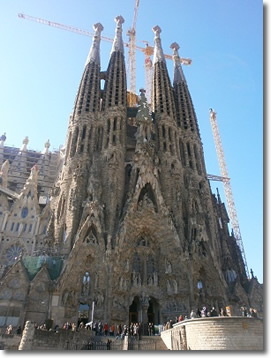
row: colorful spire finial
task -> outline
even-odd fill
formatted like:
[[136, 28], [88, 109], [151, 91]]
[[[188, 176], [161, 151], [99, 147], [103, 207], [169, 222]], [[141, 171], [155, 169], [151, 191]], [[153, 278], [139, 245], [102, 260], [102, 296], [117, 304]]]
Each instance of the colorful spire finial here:
[[93, 28], [95, 32], [93, 38], [93, 42], [91, 48], [89, 52], [85, 66], [89, 63], [92, 62], [96, 63], [96, 64], [100, 65], [100, 49], [101, 33], [103, 30], [104, 29], [102, 24], [101, 23], [97, 23], [93, 25]]
[[186, 82], [182, 68], [181, 63], [181, 62], [178, 51], [180, 47], [176, 42], [175, 42], [171, 44], [170, 48], [173, 49], [173, 54], [174, 70], [174, 76], [173, 83], [184, 82]]
[[153, 64], [154, 64], [157, 62], [166, 62], [165, 59], [162, 48], [161, 43], [160, 34], [162, 30], [161, 29], [158, 25], [157, 25], [152, 28], [152, 29], [155, 34], [154, 43], [155, 43], [154, 47]]

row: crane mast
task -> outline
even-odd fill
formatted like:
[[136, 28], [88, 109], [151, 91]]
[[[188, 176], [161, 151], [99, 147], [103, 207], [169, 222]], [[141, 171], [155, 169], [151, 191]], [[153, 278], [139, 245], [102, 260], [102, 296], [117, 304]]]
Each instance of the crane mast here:
[[129, 105], [132, 106], [136, 106], [137, 99], [136, 92], [136, 23], [139, 4], [139, 0], [135, 0], [134, 15], [133, 19], [132, 28], [128, 30], [127, 34], [129, 37], [128, 63], [129, 83], [129, 92], [128, 97]]
[[222, 144], [221, 138], [219, 133], [218, 126], [216, 119], [216, 112], [212, 109], [210, 109], [210, 120], [214, 139], [218, 160], [223, 184], [229, 212], [230, 220], [233, 232], [236, 240], [241, 252], [242, 256], [247, 277], [249, 277], [248, 269], [245, 254], [244, 248], [241, 235], [237, 214], [230, 182], [223, 149]]

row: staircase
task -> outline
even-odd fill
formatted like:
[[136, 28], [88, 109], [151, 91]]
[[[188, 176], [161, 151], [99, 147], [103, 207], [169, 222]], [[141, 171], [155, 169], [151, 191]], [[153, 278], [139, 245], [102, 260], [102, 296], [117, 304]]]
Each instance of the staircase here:
[[128, 350], [132, 350], [151, 351], [161, 351], [168, 350], [168, 349], [160, 336], [142, 336], [140, 340], [136, 340], [134, 337], [129, 337], [128, 348]]

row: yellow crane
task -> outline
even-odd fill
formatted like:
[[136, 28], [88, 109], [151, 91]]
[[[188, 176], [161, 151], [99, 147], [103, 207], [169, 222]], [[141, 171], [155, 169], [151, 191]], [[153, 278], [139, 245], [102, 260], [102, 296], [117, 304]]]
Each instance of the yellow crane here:
[[216, 118], [216, 112], [210, 107], [210, 119], [214, 140], [218, 159], [221, 175], [221, 177], [208, 175], [208, 178], [212, 180], [219, 180], [223, 182], [223, 185], [228, 208], [231, 226], [236, 240], [241, 252], [244, 264], [247, 277], [249, 276], [246, 258], [238, 220], [235, 204], [229, 177], [225, 158], [221, 139]]
[[[139, 4], [139, 0], [136, 0], [135, 7], [133, 23], [132, 28], [130, 31], [132, 34], [134, 28], [134, 33], [132, 36], [132, 42], [130, 34], [130, 43], [124, 42], [124, 47], [127, 47], [129, 52], [129, 61], [128, 65], [129, 71], [129, 80], [128, 102], [130, 106], [135, 106], [137, 101], [136, 90], [136, 73], [135, 50], [143, 52], [145, 56], [145, 78], [146, 96], [149, 102], [151, 101], [151, 91], [152, 69], [152, 64], [151, 57], [154, 51], [154, 47], [149, 45], [147, 41], [142, 41], [146, 43], [146, 48], [136, 45], [136, 40], [135, 31], [138, 8]], [[48, 20], [20, 13], [19, 12], [18, 17], [21, 19], [29, 20], [56, 28], [72, 32], [89, 37], [93, 37], [94, 33], [87, 30], [81, 29], [77, 27], [66, 25]], [[185, 65], [190, 65], [192, 62], [192, 60], [188, 58], [181, 58], [181, 62]], [[101, 36], [101, 40], [113, 43], [114, 39], [105, 36]], [[172, 55], [164, 54], [166, 59], [172, 60]], [[133, 94], [131, 95], [129, 93]]]

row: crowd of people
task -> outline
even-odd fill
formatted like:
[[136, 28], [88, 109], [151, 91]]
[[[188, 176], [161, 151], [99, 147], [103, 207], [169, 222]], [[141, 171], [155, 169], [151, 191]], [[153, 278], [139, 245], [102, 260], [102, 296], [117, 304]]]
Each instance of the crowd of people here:
[[[124, 339], [124, 336], [129, 335], [139, 339], [142, 329], [140, 323], [131, 323], [130, 326], [125, 324], [123, 325], [119, 324], [115, 325], [113, 324], [109, 325], [106, 321], [106, 323], [100, 322], [102, 321], [90, 322], [85, 324], [81, 321], [77, 327], [75, 323], [66, 322], [61, 329], [68, 330], [77, 331], [86, 330], [90, 330], [94, 331], [96, 336], [109, 336], [122, 339]], [[55, 325], [55, 331], [59, 329], [59, 327]]]
[[[228, 317], [232, 316], [231, 308], [229, 306], [225, 308], [220, 308], [218, 312], [214, 306], [210, 309], [209, 309], [205, 306], [201, 308], [203, 309], [192, 310], [189, 318], [187, 315], [183, 315], [181, 314], [173, 320], [169, 320], [164, 324], [163, 329], [166, 330], [174, 327], [172, 325], [182, 321], [190, 319], [200, 318], [211, 317], [224, 317], [228, 316]], [[257, 318], [257, 310], [253, 308], [247, 309], [247, 307], [243, 305], [240, 309], [242, 317], [243, 316], [248, 317], [252, 317]]]
[[[131, 323], [130, 325], [112, 324], [104, 323], [101, 321], [90, 322], [85, 324], [82, 320], [79, 324], [69, 322], [65, 322], [62, 327], [58, 325], [53, 328], [48, 329], [47, 325], [45, 323], [41, 325], [35, 325], [36, 329], [53, 331], [57, 332], [61, 329], [66, 330], [70, 330], [74, 332], [78, 332], [82, 330], [90, 330], [94, 331], [96, 336], [109, 336], [114, 337], [117, 339], [123, 339], [127, 335], [136, 339], [139, 339], [143, 333], [143, 327], [141, 323]], [[215, 307], [208, 309], [205, 305], [202, 309], [198, 308], [197, 310], [192, 309], [189, 317], [186, 315], [181, 314], [175, 317], [175, 320], [170, 319], [161, 326], [161, 330], [166, 330], [174, 327], [172, 325], [185, 320], [191, 319], [209, 317], [219, 317], [231, 316], [232, 314], [230, 307], [220, 308], [218, 312]], [[257, 318], [257, 310], [253, 308], [247, 308], [244, 304], [240, 309], [241, 315], [245, 317], [252, 317]], [[150, 336], [155, 335], [155, 328], [154, 324], [150, 322], [145, 329], [144, 334], [148, 334]], [[9, 325], [6, 329], [6, 334], [13, 334], [13, 326]], [[23, 333], [20, 325], [16, 330], [17, 335]]]

